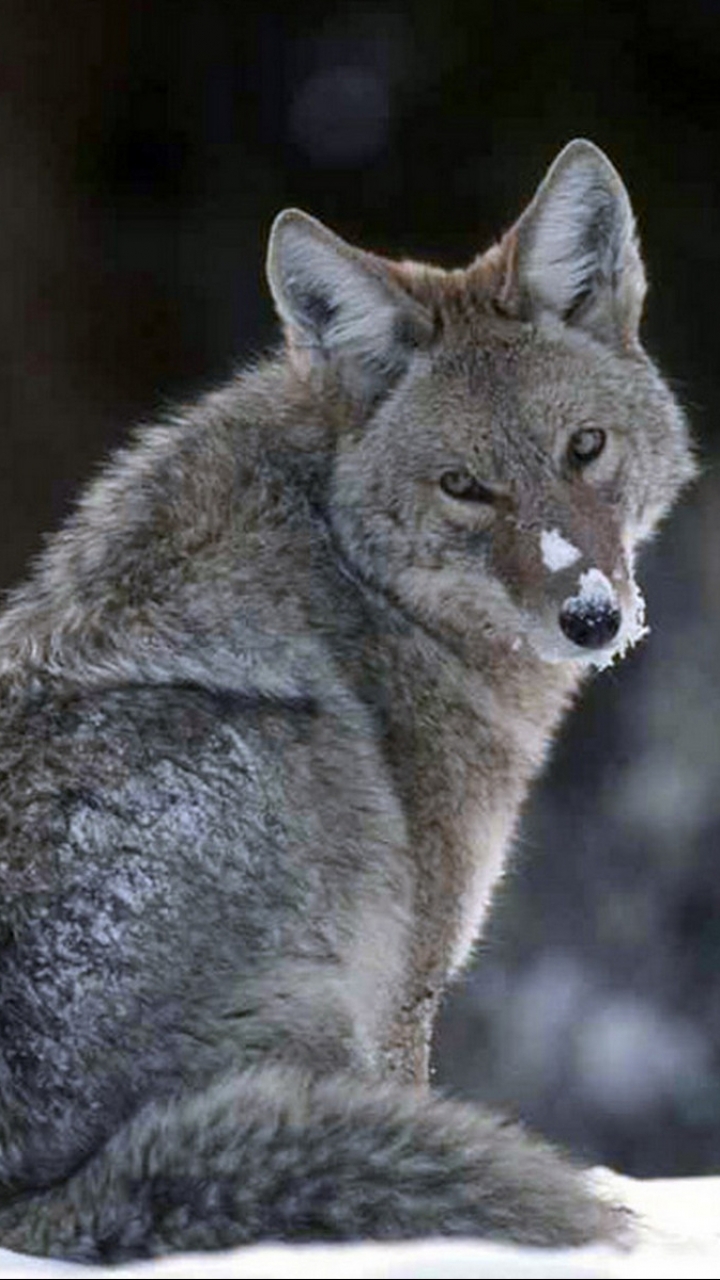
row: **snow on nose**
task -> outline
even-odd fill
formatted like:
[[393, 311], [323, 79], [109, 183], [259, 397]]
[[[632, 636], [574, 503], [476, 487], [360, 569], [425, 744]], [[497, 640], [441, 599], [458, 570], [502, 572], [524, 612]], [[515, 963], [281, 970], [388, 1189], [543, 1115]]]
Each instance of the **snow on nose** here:
[[624, 654], [648, 633], [649, 629], [645, 624], [645, 601], [634, 579], [629, 581], [630, 605], [623, 613], [620, 609], [615, 591], [610, 581], [600, 570], [593, 568], [580, 575], [578, 594], [565, 600], [560, 611], [559, 620], [562, 631], [573, 643], [584, 649], [607, 649], [606, 657], [592, 660], [595, 666], [603, 667]]
[[540, 542], [542, 559], [545, 566], [551, 573], [556, 573], [576, 563], [581, 556], [580, 550], [562, 536], [559, 529], [555, 528], [551, 530], [542, 530], [540, 537]]
[[578, 594], [565, 600], [560, 611], [559, 620], [562, 631], [573, 642], [584, 649], [602, 649], [613, 641], [620, 630], [622, 618], [613, 587], [607, 578], [600, 570], [593, 568], [580, 576]]

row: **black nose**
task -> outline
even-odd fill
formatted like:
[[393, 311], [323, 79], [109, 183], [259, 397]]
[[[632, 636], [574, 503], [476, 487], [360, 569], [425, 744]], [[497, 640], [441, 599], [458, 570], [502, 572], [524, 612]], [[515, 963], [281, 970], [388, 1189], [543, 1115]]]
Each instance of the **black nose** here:
[[615, 606], [608, 603], [587, 601], [578, 598], [566, 602], [559, 616], [560, 625], [563, 632], [575, 645], [590, 649], [600, 648], [611, 642], [618, 633], [621, 623], [621, 613]]

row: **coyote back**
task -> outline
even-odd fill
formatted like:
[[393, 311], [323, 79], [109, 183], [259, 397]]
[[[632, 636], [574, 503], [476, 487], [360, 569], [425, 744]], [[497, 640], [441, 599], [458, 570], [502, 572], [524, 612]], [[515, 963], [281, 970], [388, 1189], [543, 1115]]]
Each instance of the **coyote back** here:
[[501, 240], [464, 270], [447, 271], [359, 251], [298, 210], [279, 215], [269, 240], [268, 281], [286, 335], [280, 351], [179, 415], [144, 431], [106, 467], [0, 616], [0, 1244], [25, 1251], [99, 1262], [257, 1241], [470, 1234], [549, 1246], [624, 1235], [626, 1214], [594, 1196], [583, 1174], [539, 1140], [489, 1114], [437, 1097], [428, 1086], [428, 1041], [439, 998], [475, 942], [529, 785], [584, 674], [622, 654], [646, 629], [633, 560], [694, 470], [683, 416], [637, 337], [645, 282], [629, 200], [614, 167], [590, 142], [574, 141], [558, 157], [526, 210]]

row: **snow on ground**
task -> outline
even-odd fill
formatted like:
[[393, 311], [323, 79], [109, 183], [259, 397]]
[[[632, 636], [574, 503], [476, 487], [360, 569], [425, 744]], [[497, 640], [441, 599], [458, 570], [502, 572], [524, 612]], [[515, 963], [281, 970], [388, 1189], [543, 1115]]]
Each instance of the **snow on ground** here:
[[637, 1245], [628, 1252], [597, 1248], [551, 1251], [479, 1243], [473, 1240], [448, 1242], [435, 1240], [393, 1244], [261, 1246], [224, 1253], [181, 1256], [114, 1269], [82, 1267], [30, 1258], [0, 1249], [0, 1280], [30, 1277], [136, 1277], [259, 1280], [377, 1280], [625, 1280], [714, 1280], [720, 1273], [720, 1177], [638, 1181], [602, 1169], [593, 1173], [599, 1188], [617, 1200], [625, 1200], [639, 1217]]

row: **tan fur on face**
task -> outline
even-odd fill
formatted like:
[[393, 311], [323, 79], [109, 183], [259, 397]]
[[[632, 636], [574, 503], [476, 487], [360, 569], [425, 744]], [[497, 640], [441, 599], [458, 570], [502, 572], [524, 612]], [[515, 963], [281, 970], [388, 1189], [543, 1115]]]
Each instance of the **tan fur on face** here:
[[[268, 278], [287, 340], [282, 352], [138, 438], [104, 469], [0, 617], [0, 928], [2, 963], [0, 1238], [7, 1247], [100, 1263], [274, 1239], [479, 1235], [545, 1246], [621, 1237], [626, 1218], [595, 1198], [576, 1171], [539, 1143], [473, 1110], [432, 1098], [428, 1063], [433, 1018], [447, 981], [466, 960], [486, 914], [526, 794], [589, 658], [609, 661], [633, 634], [604, 635], [600, 654], [560, 625], [565, 607], [638, 609], [633, 556], [693, 471], [683, 416], [636, 339], [643, 280], [628, 198], [613, 167], [589, 142], [567, 147], [508, 236], [464, 272], [391, 262], [348, 245], [312, 217], [290, 209], [275, 220], [268, 252]], [[580, 470], [572, 464], [574, 432], [601, 431], [604, 447]]]

